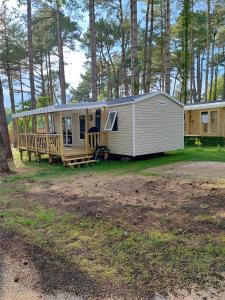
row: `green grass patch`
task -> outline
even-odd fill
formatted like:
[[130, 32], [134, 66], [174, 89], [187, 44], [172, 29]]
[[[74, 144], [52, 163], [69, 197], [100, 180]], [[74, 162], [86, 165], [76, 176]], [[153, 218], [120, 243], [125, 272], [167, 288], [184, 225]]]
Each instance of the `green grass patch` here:
[[146, 175], [152, 174], [149, 170], [145, 173], [146, 170], [151, 168], [178, 162], [197, 161], [218, 161], [225, 162], [225, 148], [221, 147], [187, 147], [183, 150], [171, 151], [162, 156], [152, 157], [145, 159], [133, 161], [108, 161], [96, 164], [92, 166], [83, 166], [83, 167], [74, 169], [70, 168], [65, 168], [60, 162], [51, 166], [49, 165], [47, 160], [43, 160], [39, 165], [36, 161], [26, 162], [26, 155], [25, 158], [25, 162], [21, 163], [19, 159], [18, 151], [14, 150], [15, 163], [18, 168], [26, 168], [26, 172], [11, 175], [6, 178], [0, 179], [3, 182], [12, 182], [27, 179], [39, 180], [45, 178], [54, 178], [60, 176], [67, 176], [75, 174], [80, 174], [88, 172], [95, 173], [110, 173], [113, 175], [121, 175], [131, 173], [139, 173]]

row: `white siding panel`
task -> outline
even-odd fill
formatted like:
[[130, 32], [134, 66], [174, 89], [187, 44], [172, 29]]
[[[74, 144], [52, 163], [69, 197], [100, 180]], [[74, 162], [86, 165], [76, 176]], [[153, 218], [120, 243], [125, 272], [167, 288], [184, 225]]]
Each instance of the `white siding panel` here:
[[158, 95], [153, 98], [144, 100], [139, 102], [135, 104], [136, 108], [135, 109], [136, 113], [135, 117], [136, 127], [136, 133], [135, 137], [136, 143], [136, 155], [142, 155], [155, 153], [178, 149], [182, 149], [184, 145], [183, 126], [184, 126], [183, 107], [182, 107], [165, 96], [163, 95]]
[[110, 153], [115, 154], [132, 156], [133, 147], [132, 146], [132, 104], [128, 105], [123, 105], [113, 106], [112, 108], [108, 109], [107, 108], [107, 112], [112, 111], [117, 111], [118, 113], [118, 131], [114, 131], [114, 132], [109, 131], [108, 136], [108, 141], [109, 145]]

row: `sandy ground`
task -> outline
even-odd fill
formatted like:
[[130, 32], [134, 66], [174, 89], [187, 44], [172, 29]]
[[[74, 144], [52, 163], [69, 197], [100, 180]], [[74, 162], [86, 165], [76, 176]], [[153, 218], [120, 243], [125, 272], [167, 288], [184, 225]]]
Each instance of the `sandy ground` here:
[[190, 162], [192, 163], [186, 162], [188, 163], [178, 163], [170, 165], [159, 167], [149, 169], [147, 172], [159, 174], [164, 175], [171, 175], [181, 177], [197, 178], [210, 179], [216, 179], [216, 178], [225, 180], [225, 163], [221, 162]]
[[[218, 215], [225, 198], [225, 163], [211, 162], [197, 162], [195, 163], [181, 163], [150, 169], [149, 174], [159, 174], [163, 177], [153, 176], [109, 176], [88, 174], [69, 177], [66, 181], [61, 179], [54, 181], [42, 181], [38, 187], [31, 181], [26, 182], [30, 192], [24, 192], [23, 196], [39, 202], [46, 207], [56, 207], [70, 212], [75, 211], [85, 216], [91, 216], [104, 219], [117, 219], [121, 226], [125, 228], [135, 228], [144, 231], [150, 229], [161, 229], [160, 218], [165, 212], [172, 220], [165, 229], [194, 230], [198, 233], [204, 233], [208, 230], [217, 232], [219, 228], [214, 228], [211, 223], [200, 226], [192, 222], [183, 222], [184, 218], [188, 220], [190, 215], [201, 213], [201, 205], [213, 204], [207, 209], [203, 209]], [[97, 292], [91, 296], [90, 290], [96, 285], [87, 278], [78, 277], [76, 270], [70, 270], [69, 266], [62, 270], [59, 263], [58, 267], [53, 263], [56, 258], [49, 258], [47, 253], [39, 253], [28, 245], [22, 244], [16, 237], [6, 238], [0, 232], [0, 300], [69, 299], [73, 300], [90, 299], [141, 299], [143, 298], [134, 298], [130, 295], [118, 297], [112, 295], [110, 288], [104, 287], [104, 293], [99, 296]], [[225, 300], [225, 292], [221, 290], [219, 292], [209, 287], [209, 290], [197, 291], [179, 291], [166, 297], [156, 293], [154, 297], [147, 297], [142, 299], [168, 300]], [[16, 191], [13, 197], [22, 197]]]

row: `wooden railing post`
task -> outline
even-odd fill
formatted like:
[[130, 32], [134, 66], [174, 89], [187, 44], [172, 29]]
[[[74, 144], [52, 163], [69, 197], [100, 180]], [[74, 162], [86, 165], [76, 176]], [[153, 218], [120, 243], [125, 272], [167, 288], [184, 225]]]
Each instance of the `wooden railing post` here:
[[19, 127], [19, 118], [16, 118], [16, 122], [17, 136], [18, 145], [18, 149], [20, 149], [20, 140]]
[[88, 135], [89, 125], [88, 110], [89, 109], [86, 109], [85, 118], [85, 151], [87, 155], [89, 151], [89, 133]]
[[25, 141], [25, 145], [26, 151], [28, 149], [28, 145], [27, 134], [27, 117], [26, 116], [22, 119], [24, 119], [24, 127]]
[[59, 142], [60, 149], [60, 153], [63, 158], [64, 154], [64, 150], [63, 135], [62, 120], [62, 115], [60, 112], [60, 123], [59, 121], [60, 127], [60, 144]]
[[51, 152], [50, 151], [49, 146], [49, 123], [48, 114], [45, 114], [45, 121], [46, 135], [46, 139], [47, 149], [47, 153]]

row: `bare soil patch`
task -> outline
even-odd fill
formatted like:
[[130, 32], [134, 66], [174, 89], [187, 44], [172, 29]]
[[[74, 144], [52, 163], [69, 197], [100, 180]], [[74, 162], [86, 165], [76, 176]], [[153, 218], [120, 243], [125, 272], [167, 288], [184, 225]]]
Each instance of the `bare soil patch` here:
[[204, 162], [197, 162], [177, 163], [173, 164], [149, 169], [144, 171], [146, 172], [152, 173], [169, 176], [167, 175], [173, 176], [190, 178], [209, 179], [225, 179], [225, 162], [220, 162], [206, 161]]
[[[16, 199], [26, 199], [45, 208], [55, 208], [62, 213], [66, 212], [83, 217], [89, 217], [93, 220], [102, 220], [124, 230], [124, 239], [133, 231], [143, 234], [150, 232], [171, 233], [177, 236], [181, 235], [193, 238], [203, 235], [212, 235], [215, 241], [225, 234], [225, 181], [213, 179], [211, 171], [207, 171], [210, 165], [198, 163], [193, 176], [193, 165], [187, 163], [151, 169], [151, 173], [158, 173], [164, 176], [141, 176], [133, 175], [119, 176], [92, 174], [84, 174], [45, 180], [26, 179], [21, 183], [25, 185], [25, 189], [16, 189], [16, 183], [11, 183], [11, 189], [10, 196]], [[106, 282], [98, 281], [93, 277], [82, 271], [78, 265], [70, 264], [61, 256], [57, 256], [24, 241], [20, 238], [3, 231], [0, 235], [0, 267], [2, 275], [0, 279], [0, 289], [4, 299], [52, 299], [58, 297], [58, 299], [170, 299], [225, 299], [225, 295], [222, 294], [223, 277], [213, 269], [217, 280], [222, 282], [219, 286], [219, 297], [216, 290], [210, 287], [199, 292], [182, 290], [163, 298], [160, 294], [153, 296], [160, 284], [159, 272], [150, 264], [152, 279], [148, 286], [144, 283], [135, 291], [128, 285], [116, 286], [110, 281]], [[136, 257], [145, 266], [146, 261], [144, 257]], [[11, 295], [22, 295], [22, 298], [15, 298]], [[88, 249], [79, 250], [85, 255]], [[18, 282], [14, 282], [16, 276], [20, 278]], [[137, 271], [136, 277], [138, 281], [140, 276]], [[188, 251], [189, 245], [182, 248]], [[223, 171], [219, 163], [218, 170]], [[169, 289], [174, 287], [168, 285]], [[177, 246], [182, 247], [182, 243]], [[28, 264], [24, 265], [25, 260]], [[199, 169], [201, 165], [203, 169]]]
[[42, 299], [51, 300], [56, 299], [63, 300], [108, 299], [142, 299], [142, 296], [134, 296], [128, 288], [121, 287], [117, 289], [108, 283], [102, 283], [97, 281], [93, 278], [89, 277], [75, 266], [70, 264], [61, 257], [52, 254], [30, 244], [22, 241], [17, 237], [10, 233], [5, 231], [0, 233], [0, 299], [5, 300], [35, 300]]
[[[225, 229], [225, 183], [218, 183], [206, 180], [184, 181], [178, 179], [162, 178], [143, 176], [131, 176], [108, 177], [97, 175], [81, 175], [68, 178], [67, 183], [59, 180], [55, 181], [42, 182], [37, 188], [32, 183], [28, 192], [24, 192], [24, 196], [36, 201], [46, 207], [56, 207], [69, 212], [74, 212], [78, 213], [82, 216], [87, 216], [105, 220], [111, 220], [126, 230], [133, 229], [141, 231], [157, 230], [170, 231], [206, 233], [209, 229], [215, 233]], [[214, 222], [210, 218], [203, 220], [196, 217], [204, 215], [216, 217], [218, 222]]]

